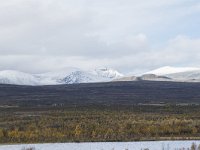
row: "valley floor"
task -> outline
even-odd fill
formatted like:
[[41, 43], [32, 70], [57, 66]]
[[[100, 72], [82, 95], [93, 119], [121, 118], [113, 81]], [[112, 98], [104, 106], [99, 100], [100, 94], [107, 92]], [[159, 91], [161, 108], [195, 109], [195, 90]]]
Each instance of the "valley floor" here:
[[200, 140], [200, 105], [190, 105], [182, 106], [168, 105], [147, 105], [137, 106], [125, 107], [115, 107], [110, 106], [76, 107], [72, 108], [62, 107], [45, 107], [29, 108], [25, 107], [7, 108], [0, 108], [0, 143], [4, 144], [7, 143], [34, 143], [79, 142], [102, 142], [135, 141], [158, 140]]
[[0, 143], [5, 144], [36, 143], [55, 143], [78, 142], [125, 142], [134, 141], [165, 140], [200, 140], [200, 83], [182, 83], [160, 82], [142, 82], [125, 82], [89, 84], [50, 86], [40, 86], [36, 87], [28, 86], [4, 85], [0, 85]]

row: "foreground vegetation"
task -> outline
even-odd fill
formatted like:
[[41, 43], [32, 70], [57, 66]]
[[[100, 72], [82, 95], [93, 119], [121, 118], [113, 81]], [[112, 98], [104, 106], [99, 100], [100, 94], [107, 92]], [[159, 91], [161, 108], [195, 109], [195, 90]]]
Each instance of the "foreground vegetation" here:
[[200, 106], [173, 106], [169, 105], [161, 106], [150, 106], [133, 106], [121, 108], [113, 107], [73, 107], [75, 108], [60, 107], [26, 108], [0, 108], [0, 143], [32, 143], [55, 142], [72, 142], [95, 141], [127, 141], [150, 140], [162, 140], [185, 139], [200, 139]]

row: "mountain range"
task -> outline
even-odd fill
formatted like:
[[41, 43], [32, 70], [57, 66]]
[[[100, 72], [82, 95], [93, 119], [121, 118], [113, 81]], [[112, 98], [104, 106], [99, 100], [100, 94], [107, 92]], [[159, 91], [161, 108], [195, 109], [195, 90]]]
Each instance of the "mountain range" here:
[[157, 81], [161, 81], [184, 82], [200, 82], [200, 68], [184, 67], [174, 67], [166, 66], [147, 72], [143, 73], [140, 75], [135, 76], [135, 75], [126, 76], [113, 69], [105, 68], [100, 68], [92, 70], [84, 70], [76, 68], [67, 68], [60, 70], [39, 74], [34, 74], [26, 73], [14, 70], [8, 70], [0, 71], [0, 84], [5, 84], [28, 85], [52, 85], [65, 84], [88, 83], [104, 82], [121, 81], [139, 81], [144, 80]]
[[13, 70], [8, 70], [0, 71], [0, 83], [3, 84], [7, 84], [26, 85], [48, 85], [67, 84], [83, 83], [102, 82], [106, 82], [111, 81], [117, 78], [123, 77], [123, 75], [115, 70], [106, 68], [101, 68], [87, 71], [76, 68], [67, 68], [62, 70], [58, 70], [54, 72], [50, 72], [39, 74], [31, 74]]

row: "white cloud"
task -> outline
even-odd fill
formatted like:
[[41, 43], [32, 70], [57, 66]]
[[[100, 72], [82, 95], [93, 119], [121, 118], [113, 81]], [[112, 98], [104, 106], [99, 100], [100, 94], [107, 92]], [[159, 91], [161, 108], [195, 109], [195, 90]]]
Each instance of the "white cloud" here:
[[[30, 72], [38, 72], [52, 70], [68, 66], [76, 66], [84, 68], [91, 68], [97, 66], [110, 66], [126, 72], [137, 71], [152, 68], [163, 65], [198, 65], [199, 30], [195, 23], [198, 23], [196, 18], [199, 17], [200, 9], [200, 2], [196, 0], [186, 1], [188, 0], [154, 0], [148, 1], [126, 0], [103, 0], [99, 1], [89, 0], [50, 0], [46, 1], [38, 0], [5, 0], [0, 2], [0, 69], [17, 69]], [[177, 36], [180, 34], [185, 36]], [[172, 39], [169, 37], [177, 37]]]

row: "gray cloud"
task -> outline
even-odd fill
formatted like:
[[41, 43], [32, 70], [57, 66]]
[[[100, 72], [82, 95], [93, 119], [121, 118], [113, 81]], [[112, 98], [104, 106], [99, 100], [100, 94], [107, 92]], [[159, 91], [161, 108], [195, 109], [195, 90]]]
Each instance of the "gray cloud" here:
[[75, 67], [90, 68], [101, 66], [106, 66], [116, 68], [124, 72], [137, 72], [165, 65], [191, 65], [198, 66], [198, 50], [200, 41], [198, 35], [198, 29], [191, 21], [195, 22], [200, 12], [200, 3], [196, 0], [186, 1], [188, 0], [165, 0], [161, 1], [157, 0], [148, 1], [126, 0], [112, 0], [108, 1], [104, 0], [99, 1], [87, 0], [50, 0], [46, 1], [36, 0], [5, 0], [0, 2], [0, 69], [16, 69], [29, 72], [37, 72], [48, 71], [69, 66]]

